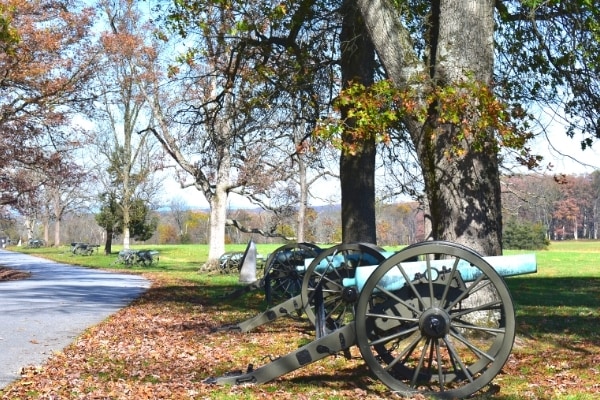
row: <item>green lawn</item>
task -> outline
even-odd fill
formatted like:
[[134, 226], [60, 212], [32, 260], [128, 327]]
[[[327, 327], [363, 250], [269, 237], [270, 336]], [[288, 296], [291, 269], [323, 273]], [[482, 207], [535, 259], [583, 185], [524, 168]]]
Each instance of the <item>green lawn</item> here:
[[[538, 265], [538, 273], [519, 277], [511, 277], [506, 280], [512, 294], [522, 332], [536, 335], [559, 334], [566, 331], [573, 332], [585, 339], [598, 340], [600, 333], [598, 310], [600, 303], [600, 241], [561, 241], [552, 242], [548, 250], [535, 251]], [[216, 285], [235, 285], [237, 277], [214, 274], [203, 274], [197, 273], [208, 257], [208, 245], [167, 245], [153, 246], [135, 245], [134, 249], [155, 249], [160, 251], [160, 258], [158, 264], [148, 267], [128, 267], [115, 263], [120, 246], [113, 246], [113, 255], [96, 254], [89, 256], [75, 256], [70, 251], [70, 247], [30, 249], [26, 248], [12, 248], [15, 250], [37, 255], [61, 262], [91, 267], [132, 272], [136, 273], [151, 272], [165, 275], [173, 278], [205, 283], [212, 282]], [[257, 244], [257, 253], [265, 258], [282, 244]], [[226, 251], [244, 251], [246, 244], [232, 244], [226, 246]], [[529, 253], [531, 251], [506, 251], [506, 254]], [[258, 271], [259, 278], [263, 273]]]
[[[536, 251], [538, 270], [536, 274], [507, 278], [517, 313], [518, 336], [511, 357], [494, 382], [500, 389], [499, 393], [482, 395], [476, 398], [512, 400], [530, 399], [559, 400], [584, 400], [600, 398], [600, 277], [600, 242], [596, 241], [552, 242], [548, 250]], [[61, 262], [138, 273], [146, 273], [161, 280], [160, 292], [148, 296], [169, 300], [165, 305], [172, 313], [175, 308], [171, 303], [181, 305], [179, 312], [184, 320], [194, 321], [199, 308], [210, 313], [212, 323], [225, 323], [254, 315], [265, 306], [260, 294], [229, 300], [221, 296], [238, 286], [237, 276], [198, 272], [207, 257], [207, 245], [166, 245], [162, 246], [134, 246], [138, 249], [154, 248], [160, 251], [160, 263], [148, 268], [128, 268], [114, 263], [116, 255], [73, 256], [69, 248], [13, 249], [50, 258]], [[255, 389], [241, 389], [232, 393], [224, 389], [211, 389], [211, 398], [261, 398], [267, 392], [306, 394], [306, 398], [353, 398], [353, 384], [363, 389], [365, 369], [352, 363], [346, 365], [341, 357], [313, 366], [297, 375], [308, 374], [311, 378], [286, 377]], [[219, 362], [215, 368], [226, 372], [227, 368], [243, 366], [246, 359], [255, 360], [258, 354], [283, 354], [286, 350], [281, 347], [287, 341], [300, 340], [296, 331], [301, 324], [290, 330], [288, 320], [284, 320], [252, 336], [219, 334], [210, 337], [216, 342], [222, 340], [228, 351], [233, 354], [231, 363]], [[343, 396], [323, 392], [318, 376], [324, 376], [322, 385], [329, 385], [345, 392]], [[265, 257], [280, 245], [259, 245], [256, 251]], [[384, 387], [367, 383], [372, 399], [385, 392]], [[245, 245], [227, 245], [226, 251], [244, 251]], [[301, 340], [311, 340], [312, 333], [302, 334]], [[272, 340], [277, 334], [283, 336], [277, 341]], [[193, 339], [182, 338], [182, 345]], [[356, 398], [364, 398], [358, 389]], [[110, 363], [110, 357], [105, 357], [103, 362]], [[506, 251], [509, 254], [529, 252]], [[207, 346], [202, 340], [198, 346]]]
[[537, 274], [506, 279], [518, 311], [517, 315], [524, 333], [539, 335], [554, 335], [569, 332], [584, 339], [600, 342], [600, 324], [598, 312], [600, 305], [600, 242], [586, 241], [552, 242], [548, 251], [536, 251], [538, 266]]

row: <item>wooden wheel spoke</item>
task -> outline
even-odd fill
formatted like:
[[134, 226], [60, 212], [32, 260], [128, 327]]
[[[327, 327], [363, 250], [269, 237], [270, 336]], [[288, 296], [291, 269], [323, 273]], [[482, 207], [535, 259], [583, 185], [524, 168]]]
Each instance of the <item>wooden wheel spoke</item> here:
[[440, 341], [436, 341], [436, 350], [437, 360], [438, 370], [437, 368], [438, 374], [438, 379], [441, 393], [445, 390], [445, 375], [443, 374], [443, 370], [441, 366], [443, 365], [441, 350], [441, 348], [439, 342]]
[[418, 331], [418, 327], [419, 326], [415, 325], [408, 328], [407, 329], [397, 332], [396, 332], [387, 336], [381, 337], [377, 340], [370, 341], [369, 344], [371, 346], [375, 346], [387, 343], [407, 335]]
[[458, 363], [460, 369], [471, 383], [474, 381], [474, 377], [468, 369], [462, 359], [459, 353], [454, 346], [449, 340], [444, 340], [444, 344], [445, 343], [448, 350], [448, 353], [451, 359], [452, 364], [456, 367], [455, 362]]
[[414, 370], [410, 385], [415, 388], [417, 385], [418, 378], [421, 373], [421, 369], [423, 366], [425, 362], [425, 357], [427, 353], [427, 350], [429, 347], [430, 355], [432, 350], [431, 346], [433, 341], [429, 338], [427, 338], [422, 348], [418, 364], [417, 365]]
[[462, 343], [474, 353], [481, 357], [485, 358], [492, 363], [495, 359], [495, 357], [489, 354], [485, 351], [480, 349], [480, 348], [473, 344], [466, 338], [457, 332], [450, 332], [450, 335]]
[[408, 358], [415, 350], [417, 346], [422, 339], [422, 337], [418, 331], [413, 332], [414, 339], [390, 362], [388, 364], [383, 370], [387, 371], [391, 370], [395, 365], [399, 363], [404, 364]]
[[496, 328], [481, 326], [476, 325], [467, 323], [459, 323], [455, 322], [452, 324], [453, 328], [469, 330], [482, 332], [487, 333], [491, 335], [503, 334], [506, 330], [503, 328]]
[[443, 306], [446, 302], [451, 286], [452, 281], [451, 277], [455, 276], [460, 259], [456, 257], [454, 260], [452, 268], [449, 274], [450, 279], [446, 279], [446, 283], [444, 286], [444, 291], [438, 303], [438, 305]]

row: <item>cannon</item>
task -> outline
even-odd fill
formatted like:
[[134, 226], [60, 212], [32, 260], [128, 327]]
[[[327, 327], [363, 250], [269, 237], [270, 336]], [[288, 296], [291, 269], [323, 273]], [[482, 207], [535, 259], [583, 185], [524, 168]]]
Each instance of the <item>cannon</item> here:
[[320, 281], [329, 299], [325, 305], [329, 325], [334, 325], [348, 319], [352, 309], [352, 304], [344, 300], [341, 295], [342, 289], [341, 285], [344, 278], [354, 277], [355, 267], [377, 264], [385, 259], [385, 255], [391, 254], [374, 245], [365, 243], [336, 245], [327, 249], [321, 249], [315, 246], [300, 243], [284, 245], [269, 256], [263, 285], [258, 287], [264, 287], [268, 304], [273, 304], [273, 299], [279, 299], [281, 302], [251, 318], [236, 324], [228, 324], [216, 329], [243, 332], [248, 332], [262, 325], [273, 321], [281, 317], [297, 316], [305, 313], [311, 323], [315, 324], [315, 303], [312, 290]]
[[265, 266], [264, 276], [263, 281], [267, 303], [272, 305], [274, 301], [285, 299], [289, 299], [294, 297], [300, 293], [303, 277], [303, 272], [297, 268], [300, 265], [304, 265], [304, 260], [308, 258], [314, 258], [322, 251], [319, 247], [310, 243], [291, 243], [280, 247], [268, 256]]
[[289, 243], [278, 248], [269, 254], [264, 264], [264, 269], [262, 278], [228, 294], [224, 295], [225, 298], [236, 298], [246, 293], [258, 290], [264, 290], [267, 304], [271, 305], [275, 302], [291, 299], [300, 294], [302, 285], [304, 272], [297, 267], [304, 265], [305, 259], [309, 258], [312, 259], [318, 255], [321, 251], [319, 247], [310, 243]]
[[[261, 384], [316, 361], [341, 352], [347, 354], [350, 347], [357, 346], [372, 374], [393, 391], [404, 396], [424, 395], [445, 399], [468, 397], [487, 386], [504, 366], [512, 350], [516, 328], [514, 307], [503, 277], [537, 272], [535, 255], [483, 257], [464, 246], [442, 241], [429, 241], [410, 246], [384, 259], [376, 265], [355, 265], [351, 257], [346, 257], [348, 262], [333, 262], [335, 256], [313, 260], [304, 275], [304, 308], [312, 308], [315, 324], [326, 326], [313, 342], [256, 369], [250, 367], [246, 372], [208, 378], [205, 382], [215, 384]], [[337, 317], [332, 306], [341, 301], [354, 310], [331, 324], [326, 319]], [[325, 259], [323, 266], [316, 267]]]
[[113, 263], [114, 264], [119, 263], [128, 266], [138, 265], [143, 267], [158, 263], [159, 259], [159, 252], [156, 250], [140, 250], [124, 249], [119, 252], [117, 258]]
[[72, 242], [71, 245], [71, 253], [74, 255], [91, 255], [95, 252], [97, 252], [100, 245], [94, 245], [86, 243], [76, 242]]

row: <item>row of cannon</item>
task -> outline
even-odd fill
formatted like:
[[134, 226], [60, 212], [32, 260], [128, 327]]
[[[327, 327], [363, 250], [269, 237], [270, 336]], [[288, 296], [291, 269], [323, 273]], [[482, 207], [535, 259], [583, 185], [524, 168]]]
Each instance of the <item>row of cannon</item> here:
[[315, 340], [258, 368], [250, 367], [245, 371], [207, 379], [206, 383], [239, 385], [264, 383], [323, 358], [340, 353], [348, 355], [351, 347], [358, 346], [362, 357], [375, 377], [396, 393], [406, 396], [423, 395], [446, 399], [465, 398], [481, 390], [491, 382], [504, 366], [512, 350], [516, 328], [514, 307], [504, 277], [537, 272], [535, 254], [483, 257], [465, 246], [443, 241], [428, 241], [409, 246], [397, 252], [389, 252], [371, 244], [343, 244], [324, 249], [305, 243], [295, 243], [282, 246], [271, 254], [266, 261], [263, 278], [248, 287], [263, 289], [270, 306], [267, 310], [245, 321], [219, 327], [224, 331], [247, 332], [281, 317], [304, 314], [315, 329]]

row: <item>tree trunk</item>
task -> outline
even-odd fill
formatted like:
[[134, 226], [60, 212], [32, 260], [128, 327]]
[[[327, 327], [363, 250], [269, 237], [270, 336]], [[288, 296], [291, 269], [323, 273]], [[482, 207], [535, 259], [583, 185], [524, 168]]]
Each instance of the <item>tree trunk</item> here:
[[225, 245], [224, 247], [227, 207], [227, 201], [228, 195], [224, 184], [217, 184], [216, 188], [210, 200], [210, 219], [209, 242], [209, 251], [206, 269], [211, 270], [215, 268], [219, 258], [225, 251]]
[[56, 220], [55, 218], [54, 231], [54, 246], [56, 247], [60, 246], [61, 242], [60, 237], [60, 228], [61, 220], [57, 218]]
[[56, 247], [60, 246], [61, 242], [60, 233], [60, 227], [62, 216], [64, 211], [64, 207], [61, 203], [61, 196], [59, 188], [52, 188], [52, 200], [54, 212], [54, 219], [55, 223], [54, 228], [54, 246]]
[[[429, 141], [430, 135], [422, 135], [417, 146], [426, 181], [427, 192], [432, 218], [433, 236], [467, 245], [486, 255], [498, 255], [502, 253], [502, 239], [501, 193], [498, 158], [496, 152], [471, 150], [471, 142], [468, 137], [461, 144], [465, 150], [464, 156], [448, 157], [447, 152], [452, 145], [451, 140], [457, 133], [454, 125], [441, 126], [441, 134], [435, 135], [433, 140]], [[478, 82], [488, 85], [492, 82], [494, 52], [493, 41], [494, 27], [493, 10], [494, 0], [440, 0], [437, 45], [433, 78], [435, 83], [453, 85], [468, 78], [469, 73]], [[425, 151], [434, 158], [425, 156]], [[487, 132], [491, 137], [494, 132]]]
[[296, 240], [300, 243], [305, 241], [306, 211], [308, 200], [308, 190], [306, 165], [300, 154], [297, 158], [298, 166], [299, 179], [300, 195], [297, 218], [297, 225]]
[[[463, 151], [460, 156], [448, 156], [448, 150], [452, 148], [457, 132], [456, 127], [449, 124], [441, 126], [437, 124], [437, 107], [431, 107], [425, 125], [413, 119], [404, 121], [417, 151], [423, 174], [429, 205], [433, 238], [448, 240], [466, 245], [486, 255], [501, 255], [501, 216], [500, 185], [497, 154], [483, 151], [472, 151], [468, 139], [459, 143]], [[434, 2], [430, 24], [430, 65], [421, 64], [413, 49], [408, 32], [404, 29], [396, 12], [388, 0], [357, 0], [369, 32], [388, 75], [399, 88], [410, 85], [415, 89], [427, 90], [417, 75], [427, 71], [434, 84], [451, 86], [464, 79], [472, 77], [480, 83], [490, 84], [493, 71], [493, 0], [442, 0]]]
[[[217, 267], [219, 257], [225, 252], [225, 232], [227, 212], [228, 192], [230, 185], [231, 163], [231, 156], [229, 148], [223, 145], [220, 149], [218, 169], [214, 189], [207, 199], [210, 206], [210, 221], [209, 244], [209, 250], [208, 259], [205, 268], [211, 270]], [[229, 128], [227, 123], [220, 124], [221, 130], [221, 134], [227, 134], [224, 130]]]
[[[422, 169], [425, 176], [425, 183], [431, 221], [432, 237], [466, 245], [486, 255], [501, 255], [501, 212], [498, 164], [497, 158], [483, 153], [466, 155], [460, 159], [446, 160], [444, 148], [448, 145], [438, 140], [438, 143], [422, 144], [418, 149]], [[427, 154], [430, 144], [433, 149]]]
[[112, 242], [113, 232], [112, 227], [106, 229], [106, 234], [104, 250], [105, 255], [111, 255], [112, 253]]
[[26, 216], [24, 220], [24, 225], [26, 229], [27, 235], [27, 239], [28, 241], [34, 238], [34, 233], [35, 219], [30, 217]]
[[[125, 249], [129, 249], [130, 247], [130, 231], [129, 227], [125, 223], [125, 219], [124, 219], [123, 238], [123, 248]], [[126, 223], [128, 224], [130, 222]]]
[[[359, 143], [352, 143], [353, 139], [348, 135], [343, 135], [344, 144], [356, 144], [356, 153], [351, 153], [343, 149], [340, 159], [340, 174], [342, 218], [342, 241], [346, 243], [363, 242], [376, 243], [375, 194], [375, 183], [374, 179], [376, 147], [373, 139], [366, 140]], [[345, 88], [352, 82], [359, 82], [367, 86], [373, 83], [375, 49], [366, 31], [363, 19], [353, 0], [346, 0], [344, 6], [344, 15], [340, 39], [342, 51], [341, 61], [342, 83]], [[342, 119], [347, 118], [346, 110], [342, 110]]]
[[126, 118], [125, 129], [125, 137], [124, 141], [125, 155], [125, 160], [122, 173], [122, 197], [120, 207], [121, 205], [123, 224], [123, 249], [130, 249], [130, 232], [131, 216], [132, 194], [130, 190], [130, 184], [132, 164], [131, 137], [132, 133], [128, 122], [130, 120]]
[[50, 222], [49, 219], [44, 219], [43, 226], [43, 236], [44, 241], [46, 244], [47, 246], [49, 243], [49, 226]]

